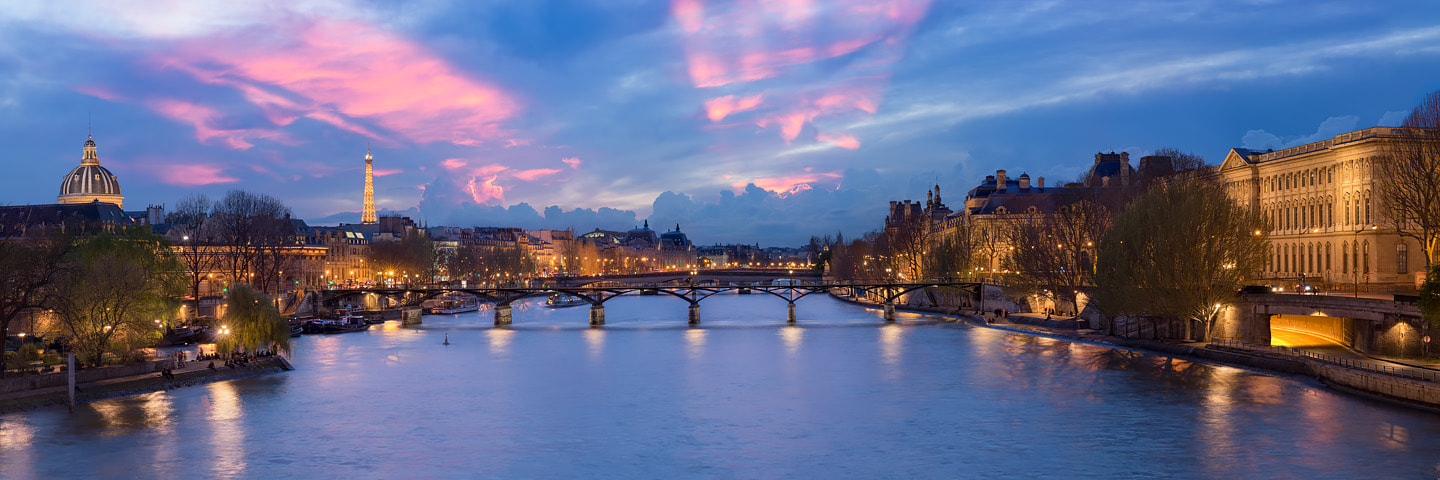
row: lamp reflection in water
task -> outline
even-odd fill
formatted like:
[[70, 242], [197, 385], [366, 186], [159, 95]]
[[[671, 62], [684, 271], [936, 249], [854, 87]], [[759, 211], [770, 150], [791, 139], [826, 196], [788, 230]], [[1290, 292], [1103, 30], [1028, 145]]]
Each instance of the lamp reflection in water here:
[[589, 354], [596, 359], [600, 359], [603, 355], [604, 351], [605, 337], [606, 333], [604, 329], [592, 328], [587, 330], [583, 331], [583, 337], [588, 347]]
[[486, 331], [489, 342], [489, 347], [493, 355], [502, 355], [507, 354], [515, 332], [505, 328], [494, 328]]
[[[891, 367], [899, 367], [903, 351], [903, 339], [905, 332], [904, 328], [898, 324], [888, 324], [880, 327], [880, 347], [881, 359], [883, 364]], [[891, 376], [899, 373], [899, 369], [895, 368], [891, 370]]]
[[685, 331], [685, 336], [688, 356], [692, 359], [698, 359], [704, 352], [708, 331], [703, 329], [693, 328]]
[[37, 460], [36, 456], [41, 450], [34, 448], [33, 442], [35, 438], [35, 427], [26, 421], [29, 417], [9, 417], [0, 415], [0, 465], [5, 465], [4, 470], [5, 474], [14, 478], [39, 478], [37, 474], [30, 470]]
[[245, 447], [246, 435], [243, 419], [242, 401], [232, 382], [222, 381], [209, 384], [211, 407], [207, 419], [212, 432], [211, 445], [215, 454], [211, 457], [212, 477], [243, 477], [247, 468]]
[[799, 352], [800, 347], [803, 341], [804, 333], [804, 329], [797, 326], [784, 326], [779, 329], [779, 334], [785, 346], [787, 355], [792, 356], [796, 356]]

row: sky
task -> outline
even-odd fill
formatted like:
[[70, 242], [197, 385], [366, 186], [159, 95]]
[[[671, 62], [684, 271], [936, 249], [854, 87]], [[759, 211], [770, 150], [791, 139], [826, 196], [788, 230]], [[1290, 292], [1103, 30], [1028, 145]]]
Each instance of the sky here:
[[130, 210], [239, 189], [276, 196], [311, 224], [359, 223], [366, 150], [374, 156], [376, 205], [428, 225], [627, 230], [647, 221], [659, 232], [679, 227], [699, 246], [726, 242], [797, 247], [816, 234], [857, 236], [881, 226], [890, 200], [922, 199], [933, 184], [952, 207], [997, 168], [1062, 181], [1080, 178], [1097, 152], [1126, 151], [1137, 157], [1167, 146], [1220, 162], [1230, 148], [1285, 148], [1376, 125], [1396, 125], [1425, 94], [1440, 89], [1440, 3], [1431, 1], [1211, 0], [1160, 1], [694, 0], [438, 0], [401, 2], [350, 0], [0, 2], [0, 140], [7, 174], [0, 177], [0, 204], [53, 204], [62, 176], [79, 163], [86, 134], [93, 131], [102, 164], [118, 176]]

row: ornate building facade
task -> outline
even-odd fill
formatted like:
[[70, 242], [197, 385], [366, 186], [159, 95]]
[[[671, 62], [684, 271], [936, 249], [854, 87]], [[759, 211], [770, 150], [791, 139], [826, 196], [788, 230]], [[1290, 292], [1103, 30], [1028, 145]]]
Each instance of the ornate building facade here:
[[1228, 153], [1218, 172], [1232, 198], [1261, 212], [1269, 220], [1271, 253], [1264, 277], [1294, 281], [1303, 276], [1307, 282], [1326, 282], [1336, 289], [1349, 285], [1363, 290], [1368, 284], [1412, 284], [1425, 273], [1423, 251], [1415, 239], [1401, 236], [1393, 223], [1383, 217], [1377, 200], [1372, 198], [1376, 177], [1374, 165], [1383, 145], [1396, 137], [1394, 128], [1374, 127], [1338, 135], [1330, 139], [1277, 151], [1256, 151], [1236, 147]]

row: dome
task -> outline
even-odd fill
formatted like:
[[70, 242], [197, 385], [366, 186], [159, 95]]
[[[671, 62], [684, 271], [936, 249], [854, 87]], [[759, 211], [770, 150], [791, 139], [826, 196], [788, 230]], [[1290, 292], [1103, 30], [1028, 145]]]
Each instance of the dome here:
[[123, 196], [116, 176], [99, 164], [95, 143], [87, 138], [81, 165], [76, 167], [63, 177], [57, 200], [60, 204], [90, 203], [96, 201], [115, 204], [123, 208]]

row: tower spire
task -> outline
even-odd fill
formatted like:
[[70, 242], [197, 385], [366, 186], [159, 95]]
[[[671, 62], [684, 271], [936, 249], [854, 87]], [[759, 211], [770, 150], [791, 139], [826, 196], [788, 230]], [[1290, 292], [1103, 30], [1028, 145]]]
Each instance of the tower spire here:
[[363, 205], [361, 223], [364, 224], [373, 224], [378, 223], [375, 209], [373, 187], [373, 158], [371, 154], [369, 145], [367, 143], [367, 151], [365, 157], [365, 176]]

